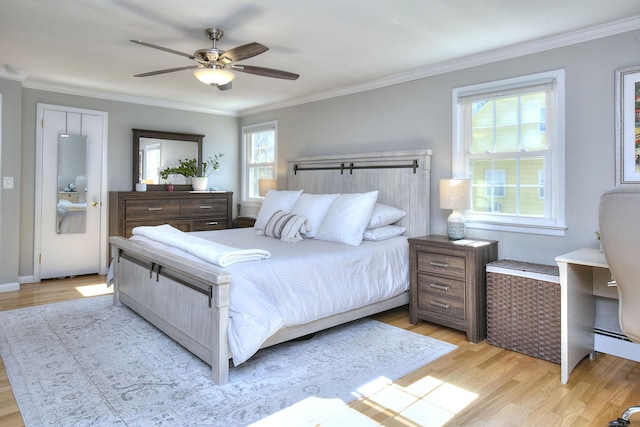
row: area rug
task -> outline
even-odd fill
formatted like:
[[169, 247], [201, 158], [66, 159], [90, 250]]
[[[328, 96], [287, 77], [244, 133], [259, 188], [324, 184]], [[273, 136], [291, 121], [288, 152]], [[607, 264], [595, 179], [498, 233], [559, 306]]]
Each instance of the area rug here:
[[210, 367], [127, 308], [112, 306], [110, 295], [0, 312], [0, 350], [11, 385], [26, 426], [245, 426], [310, 397], [351, 401], [357, 388], [381, 376], [395, 380], [453, 350], [456, 346], [369, 319], [364, 319], [322, 332], [307, 340], [291, 342], [260, 351], [247, 362], [231, 370], [229, 384], [217, 386], [210, 380]]

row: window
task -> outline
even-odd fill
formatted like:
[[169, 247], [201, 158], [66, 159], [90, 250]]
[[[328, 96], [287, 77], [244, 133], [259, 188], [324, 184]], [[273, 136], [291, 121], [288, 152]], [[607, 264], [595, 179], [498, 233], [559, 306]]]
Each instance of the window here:
[[464, 214], [469, 228], [478, 228], [564, 236], [565, 228], [564, 203], [564, 71], [560, 70], [495, 82], [453, 89], [453, 121], [454, 125], [453, 177], [467, 177], [471, 179], [471, 208]]
[[258, 192], [258, 180], [265, 178], [276, 178], [276, 157], [277, 135], [277, 121], [248, 126], [242, 128], [244, 166], [243, 167], [243, 200], [259, 199], [261, 197]]

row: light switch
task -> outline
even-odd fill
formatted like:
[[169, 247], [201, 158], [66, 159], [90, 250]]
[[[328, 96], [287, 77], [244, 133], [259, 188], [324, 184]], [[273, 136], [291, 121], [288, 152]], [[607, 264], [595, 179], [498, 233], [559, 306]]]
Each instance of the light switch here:
[[14, 177], [10, 176], [4, 176], [3, 179], [3, 189], [13, 189], [14, 187]]

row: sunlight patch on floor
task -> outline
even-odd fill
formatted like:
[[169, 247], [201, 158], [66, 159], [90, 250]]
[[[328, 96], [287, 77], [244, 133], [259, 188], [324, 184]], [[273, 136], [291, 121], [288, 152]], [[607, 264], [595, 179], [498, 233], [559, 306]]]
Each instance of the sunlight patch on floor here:
[[105, 282], [97, 284], [78, 286], [74, 288], [84, 297], [89, 297], [102, 295], [113, 294], [113, 286], [109, 287], [108, 288]]
[[289, 426], [337, 426], [364, 427], [381, 425], [371, 417], [379, 418], [382, 413], [384, 418], [394, 418], [394, 425], [419, 426], [442, 426], [450, 420], [478, 397], [478, 395], [430, 376], [426, 376], [404, 388], [387, 378], [380, 377], [361, 387], [351, 394], [370, 409], [366, 411], [369, 416], [350, 407], [340, 399], [326, 399], [310, 397], [267, 417], [251, 426], [256, 427]]

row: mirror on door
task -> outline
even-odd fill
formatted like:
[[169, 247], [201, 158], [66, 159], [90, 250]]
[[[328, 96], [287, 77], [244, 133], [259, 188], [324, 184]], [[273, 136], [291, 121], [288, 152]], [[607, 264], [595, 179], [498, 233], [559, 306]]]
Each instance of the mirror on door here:
[[56, 228], [58, 234], [77, 233], [86, 233], [86, 225], [87, 163], [87, 136], [60, 134], [58, 140], [58, 172]]

